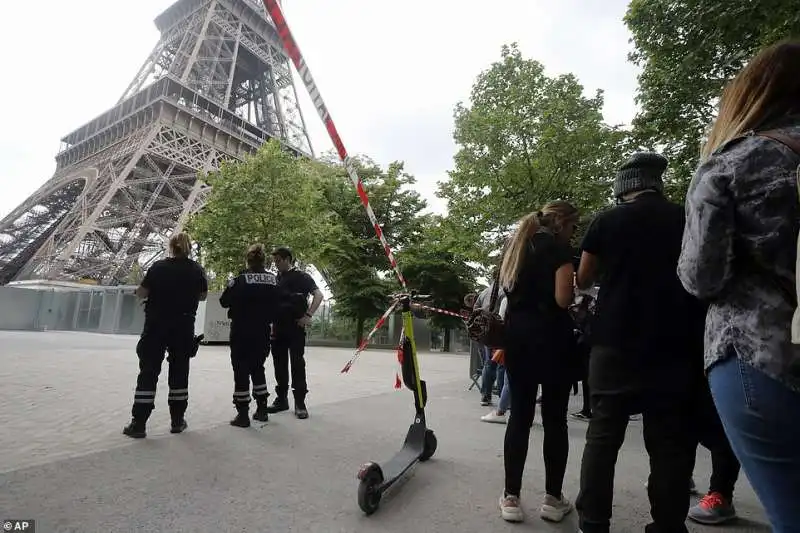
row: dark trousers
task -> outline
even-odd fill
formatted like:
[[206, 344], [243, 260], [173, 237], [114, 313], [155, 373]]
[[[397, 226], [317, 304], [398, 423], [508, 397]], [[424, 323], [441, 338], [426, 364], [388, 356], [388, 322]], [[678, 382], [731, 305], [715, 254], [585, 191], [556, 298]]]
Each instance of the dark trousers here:
[[702, 378], [701, 370], [674, 365], [672, 373], [661, 372], [661, 381], [666, 387], [658, 388], [652, 379], [637, 372], [636, 361], [642, 361], [634, 355], [603, 347], [596, 347], [591, 353], [589, 378], [592, 415], [587, 432], [581, 468], [580, 491], [576, 504], [580, 517], [580, 527], [584, 533], [608, 532], [612, 515], [615, 469], [618, 453], [624, 441], [630, 415], [639, 413], [643, 415], [643, 430], [645, 446], [649, 456], [651, 473], [648, 482], [648, 494], [653, 522], [646, 527], [648, 533], [686, 533], [685, 521], [689, 507], [689, 493], [684, 489], [692, 474], [697, 446], [696, 413], [699, 385]]
[[232, 332], [230, 345], [231, 353], [231, 360], [234, 377], [234, 385], [233, 402], [236, 407], [246, 409], [250, 402], [250, 384], [252, 379], [252, 394], [258, 403], [265, 402], [268, 395], [264, 365], [270, 349], [269, 331], [265, 328], [259, 331]]
[[278, 399], [287, 399], [289, 387], [289, 365], [291, 360], [291, 384], [296, 401], [304, 401], [307, 392], [306, 367], [304, 358], [306, 335], [304, 329], [293, 325], [283, 326], [275, 325], [275, 335], [272, 345], [272, 351], [276, 385], [275, 391]]
[[552, 372], [544, 373], [534, 359], [546, 359], [546, 355], [532, 351], [524, 342], [507, 345], [505, 357], [506, 377], [511, 388], [511, 409], [504, 440], [505, 493], [520, 496], [522, 479], [528, 451], [531, 428], [534, 420], [536, 401], [540, 385], [542, 389], [542, 416], [544, 432], [543, 455], [545, 466], [545, 488], [547, 493], [560, 499], [568, 459], [569, 445], [567, 422], [567, 413], [571, 384], [567, 375], [560, 380]]
[[740, 472], [741, 466], [735, 455], [726, 435], [718, 413], [709, 389], [705, 387], [701, 394], [701, 400], [698, 405], [698, 414], [700, 418], [698, 422], [698, 431], [699, 443], [711, 452], [712, 470], [708, 492], [715, 492], [720, 494], [730, 502], [733, 497], [734, 489]]
[[590, 389], [588, 379], [584, 379], [582, 382], [582, 406], [581, 413], [585, 415], [591, 415], [591, 402]]
[[131, 415], [138, 419], [147, 420], [155, 406], [157, 384], [165, 356], [165, 352], [169, 352], [168, 365], [168, 379], [169, 389], [168, 404], [173, 421], [182, 419], [188, 404], [188, 385], [190, 362], [190, 356], [194, 347], [194, 318], [181, 317], [172, 321], [160, 320], [146, 320], [145, 325], [136, 349], [139, 360], [139, 372]]

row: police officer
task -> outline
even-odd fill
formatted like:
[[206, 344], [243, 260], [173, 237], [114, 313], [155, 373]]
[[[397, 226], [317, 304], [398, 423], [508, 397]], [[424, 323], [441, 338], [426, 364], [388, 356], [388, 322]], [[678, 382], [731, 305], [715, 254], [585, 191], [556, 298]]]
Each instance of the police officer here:
[[[310, 275], [294, 268], [294, 260], [291, 250], [281, 246], [273, 251], [273, 259], [278, 270], [278, 283], [288, 299], [288, 303], [276, 319], [274, 326], [274, 338], [272, 349], [276, 383], [276, 398], [269, 408], [270, 414], [288, 410], [289, 364], [291, 360], [291, 378], [295, 404], [295, 415], [300, 419], [309, 418], [305, 402], [307, 387], [304, 354], [306, 335], [305, 329], [311, 322], [311, 318], [321, 303], [324, 296]], [[309, 307], [308, 300], [309, 295], [313, 295], [313, 299]]]
[[267, 400], [269, 394], [266, 382], [264, 365], [270, 349], [270, 327], [275, 315], [280, 299], [276, 276], [265, 269], [266, 259], [263, 244], [254, 244], [248, 250], [246, 256], [247, 269], [230, 281], [220, 298], [221, 307], [228, 309], [228, 316], [231, 320], [230, 344], [234, 381], [233, 402], [238, 414], [230, 423], [234, 426], [245, 428], [249, 426], [250, 380], [257, 406], [253, 419], [259, 421], [268, 421]]
[[168, 403], [171, 417], [171, 433], [181, 433], [187, 426], [184, 416], [188, 403], [188, 388], [189, 360], [196, 348], [194, 333], [195, 317], [199, 302], [206, 299], [208, 288], [205, 272], [201, 266], [190, 258], [191, 244], [187, 233], [178, 233], [170, 238], [169, 247], [171, 257], [155, 262], [148, 271], [136, 292], [138, 297], [145, 300], [145, 324], [136, 350], [139, 360], [139, 372], [132, 410], [132, 421], [123, 429], [123, 433], [132, 438], [144, 438], [146, 434], [146, 423], [154, 407], [157, 383], [166, 351], [169, 351], [169, 373], [168, 377], [169, 391]]

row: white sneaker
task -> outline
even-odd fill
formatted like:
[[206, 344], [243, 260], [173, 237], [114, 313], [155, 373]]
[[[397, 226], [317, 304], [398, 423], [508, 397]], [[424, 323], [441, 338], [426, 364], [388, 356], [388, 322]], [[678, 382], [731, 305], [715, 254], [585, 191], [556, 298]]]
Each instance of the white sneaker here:
[[560, 500], [548, 494], [546, 494], [540, 510], [540, 515], [542, 519], [554, 522], [559, 522], [563, 520], [565, 516], [569, 514], [573, 509], [573, 505], [563, 494]]
[[507, 423], [507, 418], [506, 414], [498, 414], [495, 410], [481, 417], [482, 421], [490, 423], [496, 423], [503, 424]]
[[506, 521], [511, 522], [522, 522], [524, 519], [524, 515], [520, 505], [520, 501], [519, 497], [511, 495], [507, 495], [500, 498], [499, 503], [502, 518]]

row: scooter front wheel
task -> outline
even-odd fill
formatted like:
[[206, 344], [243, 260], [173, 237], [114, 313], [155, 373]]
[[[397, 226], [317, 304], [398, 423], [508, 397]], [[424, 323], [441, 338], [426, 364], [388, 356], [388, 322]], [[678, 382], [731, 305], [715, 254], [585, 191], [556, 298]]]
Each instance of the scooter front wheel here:
[[367, 472], [360, 481], [358, 489], [358, 504], [362, 511], [367, 515], [373, 514], [378, 508], [380, 504], [382, 493], [380, 488], [383, 482], [382, 475], [377, 471], [373, 470]]

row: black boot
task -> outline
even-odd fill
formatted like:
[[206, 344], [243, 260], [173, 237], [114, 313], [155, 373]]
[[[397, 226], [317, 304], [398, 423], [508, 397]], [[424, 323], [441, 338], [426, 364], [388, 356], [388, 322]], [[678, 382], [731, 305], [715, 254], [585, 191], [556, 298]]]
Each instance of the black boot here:
[[183, 431], [187, 429], [188, 425], [184, 417], [185, 412], [185, 408], [178, 407], [174, 408], [170, 405], [171, 427], [170, 432], [174, 434], [182, 433]]
[[249, 414], [249, 405], [236, 405], [237, 412], [237, 416], [229, 422], [233, 426], [243, 428], [249, 428], [251, 424]]
[[123, 434], [131, 438], [146, 438], [146, 419], [133, 417], [131, 421], [128, 425], [123, 428]]
[[267, 398], [269, 398], [266, 395], [262, 396], [256, 396], [257, 409], [253, 416], [253, 420], [261, 422], [267, 422], [268, 420], [269, 407], [267, 403]]
[[278, 396], [271, 405], [267, 407], [267, 412], [271, 414], [277, 413], [289, 410], [289, 406], [288, 399], [285, 397]]
[[307, 419], [309, 416], [305, 403], [304, 397], [295, 396], [295, 414], [298, 419]]

